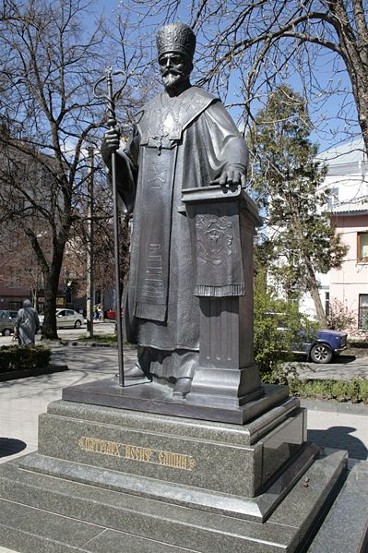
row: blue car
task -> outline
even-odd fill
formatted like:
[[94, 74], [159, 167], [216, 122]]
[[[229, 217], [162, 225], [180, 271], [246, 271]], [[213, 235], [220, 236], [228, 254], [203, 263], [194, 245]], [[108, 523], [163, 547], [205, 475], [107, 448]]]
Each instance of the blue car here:
[[293, 353], [306, 355], [312, 362], [320, 364], [328, 363], [332, 360], [334, 356], [338, 356], [343, 351], [347, 348], [347, 335], [345, 332], [332, 330], [317, 330], [312, 332], [310, 336], [304, 335], [300, 347], [293, 349]]

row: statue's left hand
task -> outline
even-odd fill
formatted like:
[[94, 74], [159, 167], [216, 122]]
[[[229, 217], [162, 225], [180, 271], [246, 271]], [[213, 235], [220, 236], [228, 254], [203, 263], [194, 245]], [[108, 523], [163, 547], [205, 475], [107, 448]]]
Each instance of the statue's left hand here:
[[216, 184], [222, 186], [240, 185], [245, 188], [246, 180], [246, 174], [240, 168], [230, 166], [223, 170], [219, 178], [212, 180], [210, 184]]

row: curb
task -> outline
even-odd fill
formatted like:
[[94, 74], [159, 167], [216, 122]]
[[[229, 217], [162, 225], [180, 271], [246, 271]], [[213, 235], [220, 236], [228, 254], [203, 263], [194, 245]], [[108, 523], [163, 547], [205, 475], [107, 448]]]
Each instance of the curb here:
[[312, 400], [300, 398], [301, 406], [306, 408], [309, 410], [323, 411], [356, 415], [364, 415], [368, 417], [368, 405], [362, 404], [355, 404], [347, 402], [343, 403], [331, 400]]
[[21, 369], [0, 373], [0, 382], [1, 382], [23, 378], [43, 375], [47, 374], [51, 374], [65, 371], [69, 370], [67, 365], [57, 365], [51, 364], [46, 367], [35, 368], [29, 369]]

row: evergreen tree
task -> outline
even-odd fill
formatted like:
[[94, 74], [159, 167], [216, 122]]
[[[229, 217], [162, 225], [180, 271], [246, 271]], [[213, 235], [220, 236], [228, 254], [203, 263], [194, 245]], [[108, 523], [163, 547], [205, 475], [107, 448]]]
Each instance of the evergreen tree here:
[[330, 268], [340, 266], [346, 252], [346, 248], [330, 223], [329, 214], [324, 211], [330, 190], [321, 188], [327, 169], [316, 160], [317, 147], [310, 142], [311, 125], [303, 98], [287, 86], [283, 85], [270, 94], [265, 108], [257, 115], [250, 134], [251, 149], [254, 155], [253, 184], [264, 212], [267, 232], [258, 252], [259, 263], [268, 267], [288, 298], [298, 297], [307, 290], [313, 299], [318, 321], [324, 327], [327, 323], [319, 295], [317, 273], [327, 273]]

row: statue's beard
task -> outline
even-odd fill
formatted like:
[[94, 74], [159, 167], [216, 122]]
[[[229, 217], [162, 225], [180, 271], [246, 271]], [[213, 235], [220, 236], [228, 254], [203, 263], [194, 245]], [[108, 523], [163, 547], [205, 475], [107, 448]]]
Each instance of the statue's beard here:
[[179, 72], [175, 72], [167, 71], [162, 76], [164, 86], [166, 90], [174, 89], [184, 81], [186, 77], [183, 73]]

